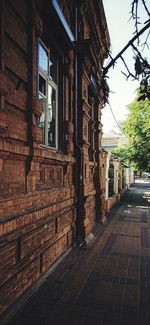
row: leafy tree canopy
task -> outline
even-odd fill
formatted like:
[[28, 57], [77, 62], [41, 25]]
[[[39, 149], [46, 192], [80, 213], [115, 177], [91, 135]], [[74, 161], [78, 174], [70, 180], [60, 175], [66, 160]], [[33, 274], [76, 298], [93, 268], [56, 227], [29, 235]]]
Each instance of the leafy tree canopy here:
[[124, 161], [131, 164], [134, 168], [136, 170], [142, 171], [146, 171], [150, 172], [150, 100], [144, 100], [138, 101], [139, 92], [137, 92], [137, 98], [128, 106], [129, 114], [127, 118], [123, 124], [123, 132], [128, 138], [129, 143], [125, 146], [116, 149], [112, 154], [118, 157]]
[[129, 149], [128, 145], [124, 145], [120, 147], [118, 147], [115, 149], [114, 149], [112, 153], [113, 157], [118, 158], [123, 162], [127, 163], [128, 165], [130, 162], [130, 156]]

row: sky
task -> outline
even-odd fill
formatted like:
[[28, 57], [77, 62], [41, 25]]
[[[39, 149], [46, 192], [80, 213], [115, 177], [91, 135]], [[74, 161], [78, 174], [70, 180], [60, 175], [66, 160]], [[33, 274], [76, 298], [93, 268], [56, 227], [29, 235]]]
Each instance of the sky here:
[[[111, 49], [110, 47], [112, 57], [115, 57], [134, 35], [134, 24], [133, 20], [130, 20], [131, 14], [130, 15], [131, 8], [131, 4], [132, 0], [103, 0], [103, 2], [108, 28], [111, 41]], [[119, 125], [119, 122], [124, 120], [127, 116], [128, 112], [127, 106], [134, 100], [136, 94], [136, 90], [139, 86], [139, 82], [132, 79], [132, 77], [127, 80], [125, 76], [120, 71], [127, 73], [126, 69], [121, 60], [119, 59], [116, 63], [115, 68], [110, 68], [107, 81], [110, 89], [109, 101], [114, 115]], [[103, 109], [102, 114], [103, 134], [116, 132], [117, 133], [120, 131], [111, 112], [109, 105], [107, 104]], [[134, 75], [134, 54], [130, 46], [130, 49], [123, 56], [131, 71]], [[140, 8], [140, 17], [144, 23], [148, 18], [145, 16], [145, 12], [141, 6]], [[149, 10], [150, 8], [150, 0], [145, 0], [147, 5], [149, 4]], [[105, 67], [110, 61], [109, 57], [105, 62]], [[145, 25], [139, 25], [139, 30]], [[148, 50], [146, 50], [146, 57], [148, 57]], [[143, 37], [148, 34], [144, 33]], [[136, 41], [134, 44], [136, 45]]]

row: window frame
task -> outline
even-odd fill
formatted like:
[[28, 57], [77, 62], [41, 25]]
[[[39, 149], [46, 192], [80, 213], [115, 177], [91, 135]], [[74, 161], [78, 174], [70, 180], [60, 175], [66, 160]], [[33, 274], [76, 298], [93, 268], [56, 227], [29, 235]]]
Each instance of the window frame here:
[[[37, 61], [38, 68], [38, 91], [37, 89], [38, 97], [40, 96], [44, 98], [46, 103], [44, 109], [44, 116], [45, 114], [44, 121], [44, 143], [42, 143], [42, 146], [54, 150], [58, 150], [58, 119], [59, 121], [58, 112], [58, 105], [59, 101], [58, 97], [59, 93], [59, 79], [58, 62], [58, 58], [57, 61], [57, 85], [50, 77], [50, 53], [50, 49], [53, 49], [53, 47], [49, 46], [49, 49], [39, 37], [37, 47], [38, 45], [38, 56], [37, 54], [38, 62]], [[55, 90], [56, 94], [55, 114], [56, 118], [55, 125], [55, 147], [49, 145], [48, 142], [48, 86], [50, 86]], [[45, 72], [39, 64], [39, 46], [41, 45], [48, 55], [48, 73]], [[39, 86], [39, 76], [40, 76], [45, 80], [46, 84], [46, 94], [44, 94], [40, 91]], [[40, 125], [40, 121], [39, 119], [39, 123]]]

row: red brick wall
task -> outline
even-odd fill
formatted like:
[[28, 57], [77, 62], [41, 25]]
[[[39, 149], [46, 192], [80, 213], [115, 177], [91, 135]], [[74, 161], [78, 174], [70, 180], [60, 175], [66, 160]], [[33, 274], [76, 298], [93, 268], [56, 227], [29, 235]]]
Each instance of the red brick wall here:
[[24, 267], [21, 271], [16, 274], [8, 281], [2, 286], [0, 295], [1, 307], [1, 312], [4, 312], [8, 307], [10, 305], [30, 286], [39, 278], [40, 270], [40, 266], [39, 261], [40, 260], [36, 259], [35, 260]]
[[[4, 312], [28, 289], [35, 284], [56, 261], [64, 253], [70, 248], [76, 237], [75, 222], [76, 218], [75, 197], [75, 190], [73, 182], [73, 172], [75, 161], [73, 154], [72, 138], [74, 129], [71, 112], [67, 116], [65, 136], [69, 150], [66, 149], [65, 153], [43, 148], [41, 144], [41, 132], [36, 123], [40, 108], [36, 92], [37, 86], [37, 79], [36, 62], [37, 58], [36, 47], [38, 39], [35, 23], [35, 17], [41, 13], [37, 7], [33, 12], [35, 1], [15, 0], [5, 1], [5, 8], [2, 14], [5, 19], [0, 21], [4, 41], [1, 48], [0, 63], [0, 87], [0, 222], [0, 293], [0, 313]], [[72, 95], [66, 91], [66, 103], [70, 101], [68, 97]], [[73, 101], [70, 105], [69, 110], [73, 111]]]
[[2, 166], [0, 173], [0, 192], [3, 197], [20, 192], [25, 192], [25, 162], [23, 161], [7, 159], [3, 161]]
[[[96, 79], [99, 68], [99, 59], [97, 54], [100, 50], [96, 42], [91, 43], [92, 50], [84, 48], [79, 49], [79, 75], [78, 86], [80, 86], [78, 97], [78, 144], [82, 147], [80, 161], [75, 142], [75, 100], [74, 49], [64, 36], [60, 37], [57, 26], [54, 26], [55, 40], [60, 51], [63, 55], [64, 65], [63, 76], [66, 81], [64, 88], [64, 114], [62, 114], [63, 146], [57, 150], [43, 147], [41, 130], [37, 122], [41, 112], [41, 105], [38, 99], [37, 46], [38, 38], [46, 38], [50, 43], [49, 34], [45, 35], [51, 21], [49, 0], [42, 1], [10, 0], [1, 2], [0, 21], [1, 38], [0, 55], [0, 222], [0, 254], [1, 268], [0, 273], [1, 313], [6, 312], [25, 291], [31, 288], [58, 259], [64, 253], [71, 247], [76, 239], [76, 219], [83, 241], [90, 232], [95, 222], [96, 208], [100, 195], [97, 185], [100, 181], [99, 166], [100, 155], [99, 154], [101, 133], [100, 114], [100, 99], [98, 95], [91, 104], [92, 95], [90, 91], [90, 72]], [[86, 39], [97, 30], [100, 37], [92, 2], [88, 2], [88, 11], [84, 2], [81, 14], [81, 23], [78, 29], [80, 40]], [[63, 11], [69, 24], [74, 27], [74, 1], [61, 1]], [[101, 53], [101, 65], [103, 59], [104, 53]], [[92, 15], [95, 22], [95, 27], [91, 19]], [[81, 176], [79, 185], [77, 175]], [[55, 20], [53, 16], [53, 24], [55, 25]], [[91, 131], [92, 137], [88, 136]]]

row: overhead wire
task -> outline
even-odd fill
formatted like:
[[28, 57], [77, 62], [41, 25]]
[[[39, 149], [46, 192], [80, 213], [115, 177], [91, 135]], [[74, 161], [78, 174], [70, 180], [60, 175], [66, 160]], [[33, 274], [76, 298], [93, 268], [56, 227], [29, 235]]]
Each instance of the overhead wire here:
[[108, 103], [109, 107], [113, 117], [116, 123], [116, 124], [123, 134], [123, 131], [118, 122], [115, 116], [112, 108], [109, 102]]

